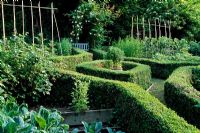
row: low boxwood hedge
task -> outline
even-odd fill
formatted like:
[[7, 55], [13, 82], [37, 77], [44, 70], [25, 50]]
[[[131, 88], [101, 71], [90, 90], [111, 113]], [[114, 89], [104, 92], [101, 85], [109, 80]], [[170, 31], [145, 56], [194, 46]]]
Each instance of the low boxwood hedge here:
[[143, 88], [148, 89], [149, 86], [150, 88], [151, 82], [151, 71], [149, 66], [144, 65], [136, 63], [130, 62], [122, 62], [123, 69], [125, 69], [124, 71], [116, 70], [112, 70], [104, 67], [109, 63], [106, 63], [110, 61], [104, 60], [96, 60], [98, 61], [88, 62], [77, 65], [76, 70], [81, 73], [94, 76], [110, 79], [115, 80], [126, 81], [135, 83], [141, 85]]
[[172, 73], [172, 74], [167, 80], [165, 84], [165, 100], [168, 106], [173, 109], [181, 116], [182, 116], [191, 123], [196, 125], [196, 126], [200, 128], [200, 108], [195, 107], [195, 105], [197, 105], [200, 100], [200, 92], [193, 87], [193, 80], [192, 80], [195, 73], [191, 72], [195, 70], [196, 72], [196, 67], [180, 67]]
[[173, 61], [159, 61], [151, 59], [139, 58], [126, 57], [124, 60], [126, 61], [130, 61], [137, 62], [142, 64], [149, 65], [151, 67], [152, 75], [152, 76], [156, 78], [160, 78], [164, 79], [168, 78], [173, 71], [179, 67], [184, 66], [196, 66], [200, 64], [200, 59], [195, 61], [185, 62], [187, 61], [179, 61], [181, 62]]
[[93, 58], [94, 60], [105, 59], [107, 52], [100, 49], [92, 49], [91, 51], [93, 54]]
[[[110, 108], [114, 108], [113, 118], [113, 122], [115, 122], [125, 131], [129, 133], [141, 133], [150, 132], [148, 133], [161, 132], [165, 133], [172, 132], [177, 132], [186, 133], [190, 132], [195, 133], [199, 133], [199, 130], [193, 126], [188, 124], [184, 119], [180, 117], [173, 111], [165, 106], [158, 100], [152, 96], [142, 88], [135, 84], [128, 82], [116, 81], [98, 78], [99, 77], [88, 76], [71, 71], [59, 70], [53, 74], [56, 75], [53, 83], [55, 87], [52, 91], [49, 97], [52, 101], [62, 98], [64, 102], [69, 102], [64, 100], [66, 99], [61, 97], [63, 96], [67, 97], [71, 94], [66, 90], [73, 86], [73, 81], [76, 79], [83, 81], [89, 82], [89, 101], [91, 109]], [[44, 102], [46, 97], [44, 97], [40, 103]], [[54, 96], [55, 92], [61, 96]]]
[[[152, 76], [156, 78], [158, 78], [167, 79], [174, 70], [179, 67], [184, 66], [195, 66], [200, 64], [200, 59], [198, 59], [193, 61], [187, 62], [189, 61], [179, 61], [181, 62], [173, 61], [160, 61], [151, 59], [143, 58], [137, 58], [129, 57], [125, 57], [124, 60], [127, 61], [131, 61], [143, 64], [148, 65], [151, 67]], [[105, 55], [106, 55], [106, 51], [98, 49], [95, 49], [91, 52], [93, 52], [94, 59], [104, 59]]]
[[76, 69], [76, 65], [77, 65], [84, 62], [91, 61], [92, 61], [93, 56], [92, 54], [82, 50], [81, 49], [73, 48], [72, 52], [73, 54], [74, 55], [66, 56], [55, 56], [50, 58], [50, 60], [52, 60], [54, 62], [55, 68], [58, 68], [66, 70], [71, 70], [75, 71]]

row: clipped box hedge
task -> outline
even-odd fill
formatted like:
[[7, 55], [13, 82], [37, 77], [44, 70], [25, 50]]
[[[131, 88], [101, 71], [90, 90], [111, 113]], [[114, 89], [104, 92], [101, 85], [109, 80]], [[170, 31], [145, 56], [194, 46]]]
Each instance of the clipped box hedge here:
[[148, 65], [151, 67], [152, 76], [156, 78], [158, 78], [167, 79], [173, 71], [179, 67], [184, 66], [196, 66], [200, 64], [200, 59], [195, 61], [185, 62], [187, 61], [179, 61], [181, 62], [173, 61], [159, 61], [151, 59], [141, 58], [137, 58], [127, 57], [123, 60], [127, 61], [131, 61], [136, 62], [143, 64]]
[[100, 49], [92, 49], [91, 51], [93, 54], [93, 59], [96, 60], [105, 59], [107, 52]]
[[[69, 97], [69, 93], [68, 89], [73, 88], [73, 81], [78, 80], [90, 82], [89, 87], [89, 105], [91, 109], [114, 108], [113, 118], [113, 122], [115, 122], [121, 127], [123, 131], [130, 133], [146, 133], [146, 132], [150, 133], [161, 132], [165, 133], [172, 132], [177, 133], [175, 132], [186, 133], [190, 132], [193, 133], [199, 133], [199, 130], [193, 126], [188, 124], [184, 119], [180, 117], [173, 111], [169, 109], [158, 100], [147, 92], [144, 89], [137, 85], [129, 82], [116, 81], [98, 78], [99, 77], [88, 76], [81, 74], [72, 71], [58, 70], [54, 75], [53, 83], [55, 88], [52, 91], [49, 97], [52, 101], [59, 99], [64, 99], [63, 104], [70, 101], [65, 101], [65, 97]], [[42, 99], [41, 104], [45, 101], [46, 97]], [[55, 96], [55, 92], [61, 95], [59, 96]]]
[[72, 51], [72, 55], [68, 56], [55, 56], [50, 58], [50, 60], [52, 60], [53, 61], [55, 66], [53, 67], [62, 69], [66, 70], [70, 70], [75, 71], [76, 69], [76, 65], [77, 65], [84, 62], [91, 61], [92, 61], [93, 57], [93, 55], [92, 54], [82, 50], [81, 49], [73, 48]]
[[109, 79], [116, 80], [132, 82], [138, 84], [144, 88], [147, 89], [150, 87], [151, 83], [151, 70], [149, 66], [144, 65], [136, 63], [130, 62], [122, 62], [122, 66], [124, 70], [125, 69], [124, 71], [117, 70], [113, 70], [106, 68], [107, 62], [110, 62], [107, 60], [98, 60], [96, 61], [83, 63], [78, 65], [76, 68], [77, 71], [84, 74], [100, 77]]
[[193, 87], [193, 80], [192, 80], [195, 73], [191, 72], [197, 69], [196, 67], [180, 67], [172, 73], [172, 74], [167, 80], [165, 84], [165, 100], [168, 106], [174, 110], [181, 116], [183, 117], [191, 123], [195, 125], [200, 128], [200, 108], [195, 107], [195, 105], [197, 105], [200, 100], [200, 92]]
[[[151, 67], [152, 76], [156, 78], [158, 78], [167, 79], [173, 71], [179, 67], [184, 66], [196, 66], [200, 64], [200, 59], [196, 59], [198, 60], [188, 62], [184, 61], [179, 62], [175, 61], [159, 61], [151, 59], [143, 58], [126, 57], [123, 59], [126, 61], [130, 61], [139, 63], [143, 64], [148, 65]], [[98, 49], [93, 49], [95, 50], [92, 50], [93, 55], [95, 58], [93, 59], [104, 59], [105, 55], [106, 55], [106, 51]]]

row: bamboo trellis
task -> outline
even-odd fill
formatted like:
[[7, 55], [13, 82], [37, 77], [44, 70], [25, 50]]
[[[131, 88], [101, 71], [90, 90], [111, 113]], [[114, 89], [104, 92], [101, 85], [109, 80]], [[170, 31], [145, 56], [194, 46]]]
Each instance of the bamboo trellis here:
[[[140, 20], [139, 17], [140, 16], [133, 17], [132, 15], [132, 20], [131, 33], [131, 37], [134, 37], [134, 31], [136, 31], [136, 35], [138, 39], [141, 38], [149, 37], [150, 38], [154, 35], [155, 38], [162, 37], [160, 36], [165, 36], [171, 38], [171, 20], [163, 20], [159, 18], [151, 19], [144, 20], [146, 19], [143, 16]], [[165, 29], [163, 34], [161, 28]], [[148, 34], [145, 33], [149, 32], [148, 33]], [[142, 36], [141, 34], [142, 32]]]
[[[40, 2], [39, 2], [37, 6], [33, 6], [32, 1], [30, 0], [30, 5], [24, 5], [24, 1], [22, 0], [21, 0], [21, 4], [15, 4], [16, 0], [13, 0], [13, 2], [12, 4], [8, 4], [2, 0], [0, 1], [1, 7], [2, 20], [3, 38], [4, 46], [6, 46], [6, 36], [5, 19], [5, 11], [4, 6], [11, 7], [13, 8], [13, 32], [15, 37], [17, 34], [16, 16], [16, 7], [20, 7], [22, 12], [22, 31], [23, 37], [25, 34], [25, 17], [24, 8], [30, 8], [31, 22], [32, 40], [32, 44], [34, 47], [35, 43], [35, 37], [34, 20], [34, 9], [38, 9], [39, 15], [38, 13], [40, 25], [41, 43], [42, 48], [44, 51], [44, 37], [43, 33], [42, 16], [42, 10], [50, 10], [51, 12], [51, 32], [52, 36], [51, 38], [51, 42], [52, 54], [54, 51], [54, 23], [55, 25], [58, 37], [59, 43], [60, 41], [60, 37], [59, 30], [55, 14], [55, 10], [57, 10], [57, 8], [54, 8], [53, 3], [51, 3], [51, 7], [41, 7]], [[61, 54], [62, 52], [62, 47], [61, 49]]]

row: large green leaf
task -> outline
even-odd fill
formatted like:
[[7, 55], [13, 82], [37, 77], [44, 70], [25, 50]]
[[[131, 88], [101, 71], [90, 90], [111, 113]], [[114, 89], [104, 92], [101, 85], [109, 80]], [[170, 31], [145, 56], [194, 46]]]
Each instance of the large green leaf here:
[[69, 129], [69, 125], [65, 124], [61, 124], [60, 126], [62, 127], [64, 131], [68, 131]]
[[85, 133], [87, 133], [89, 130], [89, 126], [87, 122], [83, 121], [82, 120], [82, 125], [83, 123]]
[[109, 133], [114, 133], [112, 129], [108, 127], [106, 128], [108, 132]]
[[46, 120], [41, 116], [37, 114], [34, 116], [34, 117], [40, 128], [43, 129], [46, 127]]
[[47, 122], [48, 120], [48, 118], [50, 114], [50, 111], [47, 109], [41, 106], [39, 110], [39, 115], [41, 115]]
[[79, 131], [80, 130], [76, 128], [72, 130], [72, 133], [78, 133]]
[[32, 125], [28, 124], [23, 127], [17, 130], [17, 133], [27, 133], [34, 132], [34, 127]]
[[102, 130], [103, 127], [102, 124], [103, 126], [102, 122], [97, 122], [95, 126], [95, 133], [100, 133], [101, 129]]
[[4, 130], [5, 133], [15, 133], [17, 129], [17, 123], [13, 122], [10, 121], [5, 127]]
[[16, 117], [13, 118], [13, 119], [16, 123], [17, 124], [21, 127], [25, 126], [24, 125], [24, 121], [22, 117], [18, 116]]
[[63, 120], [62, 116], [56, 111], [51, 113], [50, 112], [48, 119], [49, 126], [50, 125], [56, 125], [56, 126], [62, 122]]
[[28, 115], [29, 114], [28, 107], [26, 104], [22, 104], [19, 108], [20, 112], [24, 115]]

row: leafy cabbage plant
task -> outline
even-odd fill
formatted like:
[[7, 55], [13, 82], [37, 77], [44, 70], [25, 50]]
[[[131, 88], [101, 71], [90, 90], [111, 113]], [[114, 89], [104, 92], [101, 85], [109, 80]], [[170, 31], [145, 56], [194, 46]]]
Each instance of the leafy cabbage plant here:
[[64, 120], [58, 111], [51, 111], [41, 106], [38, 112], [34, 111], [28, 111], [27, 105], [26, 104], [18, 105], [15, 101], [10, 99], [6, 100], [2, 97], [0, 97], [1, 101], [0, 110], [0, 132], [15, 133], [27, 133], [31, 132], [38, 133], [68, 133], [69, 127], [70, 126], [66, 124], [62, 124], [63, 120]]

